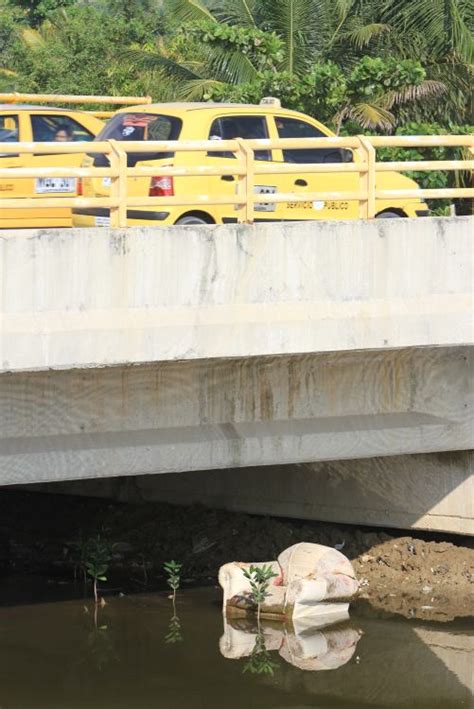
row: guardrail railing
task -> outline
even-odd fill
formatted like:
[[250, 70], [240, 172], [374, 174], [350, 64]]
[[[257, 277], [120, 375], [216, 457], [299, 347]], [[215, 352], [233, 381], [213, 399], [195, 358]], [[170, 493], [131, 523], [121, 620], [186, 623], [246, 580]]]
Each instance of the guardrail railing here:
[[[354, 200], [359, 203], [359, 217], [369, 219], [375, 216], [377, 200], [474, 198], [474, 187], [423, 189], [381, 189], [377, 187], [376, 173], [390, 171], [399, 172], [445, 170], [474, 172], [474, 136], [459, 135], [455, 136], [326, 137], [322, 138], [285, 139], [178, 141], [159, 141], [121, 142], [113, 140], [89, 143], [0, 143], [0, 155], [47, 155], [89, 153], [106, 155], [109, 163], [108, 167], [0, 167], [0, 179], [52, 177], [95, 178], [110, 177], [110, 191], [107, 196], [17, 197], [0, 197], [0, 208], [83, 208], [100, 207], [110, 209], [110, 226], [127, 227], [127, 208], [177, 206], [234, 205], [240, 222], [253, 222], [255, 204], [338, 200], [349, 201]], [[128, 178], [152, 176], [186, 177], [231, 175], [237, 178], [235, 195], [185, 193], [174, 196], [128, 196]], [[269, 194], [259, 194], [254, 191], [256, 177], [279, 174], [310, 175], [308, 174], [357, 173], [361, 176], [358, 190], [280, 192]], [[353, 151], [354, 160], [350, 162], [304, 164], [268, 162], [255, 159], [255, 150], [308, 149], [313, 148], [343, 148]], [[236, 161], [224, 160], [222, 166], [202, 164], [155, 166], [144, 164], [127, 167], [127, 153], [165, 153], [234, 153]], [[440, 146], [466, 149], [469, 156], [454, 160], [418, 160], [384, 162], [376, 160], [376, 149], [383, 147], [408, 147], [427, 148]]]
[[[140, 97], [128, 96], [61, 95], [53, 94], [32, 94], [13, 92], [8, 93], [0, 93], [0, 103], [12, 104], [25, 103], [43, 103], [56, 104], [60, 103], [85, 105], [85, 104], [124, 105], [145, 105], [153, 103], [151, 96], [142, 96]], [[114, 115], [114, 111], [105, 111], [93, 110], [88, 112], [99, 118], [108, 118]]]

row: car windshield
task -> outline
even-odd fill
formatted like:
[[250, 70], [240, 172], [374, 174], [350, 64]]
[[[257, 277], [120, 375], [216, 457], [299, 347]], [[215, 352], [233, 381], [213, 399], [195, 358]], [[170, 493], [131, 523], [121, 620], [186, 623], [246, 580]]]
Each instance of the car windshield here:
[[[114, 116], [96, 137], [96, 141], [112, 139], [119, 141], [144, 141], [167, 140], [178, 140], [181, 131], [182, 121], [174, 116], [138, 112], [136, 113], [121, 113]], [[164, 159], [173, 157], [174, 153], [170, 152], [154, 152], [152, 153], [128, 153], [128, 165], [133, 166], [139, 161]], [[94, 164], [98, 166], [107, 162], [104, 155], [94, 154]]]

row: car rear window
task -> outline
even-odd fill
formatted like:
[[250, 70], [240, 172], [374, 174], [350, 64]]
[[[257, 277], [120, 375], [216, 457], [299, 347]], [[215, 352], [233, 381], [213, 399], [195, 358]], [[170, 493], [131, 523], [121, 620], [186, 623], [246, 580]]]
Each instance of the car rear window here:
[[[160, 114], [139, 113], [122, 113], [114, 116], [97, 136], [96, 141], [112, 139], [119, 141], [144, 141], [167, 140], [178, 140], [182, 126], [182, 121], [176, 117]], [[128, 153], [128, 165], [132, 166], [139, 161], [164, 159], [173, 157], [174, 153], [168, 152], [157, 152], [155, 153]], [[103, 155], [95, 154], [94, 164], [99, 166], [107, 161]]]

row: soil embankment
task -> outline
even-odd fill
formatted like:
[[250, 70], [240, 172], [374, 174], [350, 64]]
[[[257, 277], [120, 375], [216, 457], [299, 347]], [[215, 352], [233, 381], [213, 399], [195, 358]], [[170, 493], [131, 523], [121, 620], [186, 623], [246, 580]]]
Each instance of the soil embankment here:
[[440, 535], [398, 533], [326, 523], [257, 516], [193, 506], [174, 506], [162, 503], [126, 504], [100, 499], [38, 493], [3, 488], [0, 492], [0, 570], [3, 575], [49, 575], [53, 584], [72, 579], [74, 571], [74, 540], [99, 532], [115, 544], [113, 561], [109, 575], [109, 585], [127, 590], [163, 588], [162, 562], [174, 559], [183, 564], [183, 584], [201, 585], [215, 583], [219, 566], [232, 560], [261, 562], [276, 558], [283, 549], [299, 541], [315, 542], [340, 548], [352, 560], [361, 585], [359, 606], [370, 606], [372, 612], [400, 614], [408, 618], [448, 621], [456, 617], [472, 615], [474, 594], [474, 551], [471, 539], [459, 537], [449, 541], [439, 541]]

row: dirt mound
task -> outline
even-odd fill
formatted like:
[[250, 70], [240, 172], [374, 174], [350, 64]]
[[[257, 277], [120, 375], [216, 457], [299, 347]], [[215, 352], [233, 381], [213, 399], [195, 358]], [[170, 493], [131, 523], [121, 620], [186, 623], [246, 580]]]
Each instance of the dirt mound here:
[[382, 610], [428, 620], [451, 620], [455, 617], [472, 615], [474, 611], [473, 597], [474, 589], [474, 550], [447, 542], [426, 541], [407, 536], [394, 538], [373, 546], [366, 552], [358, 555], [353, 561], [356, 572], [362, 585], [361, 597], [369, 600], [372, 606]]

